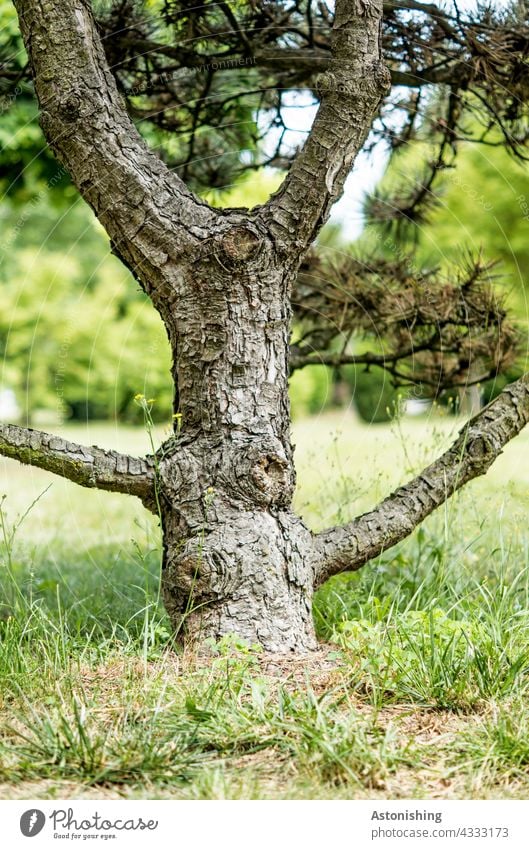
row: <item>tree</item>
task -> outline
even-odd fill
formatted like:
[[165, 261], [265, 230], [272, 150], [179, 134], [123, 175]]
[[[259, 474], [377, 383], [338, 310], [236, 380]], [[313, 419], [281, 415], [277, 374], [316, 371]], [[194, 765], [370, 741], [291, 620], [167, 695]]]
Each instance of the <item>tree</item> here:
[[[529, 420], [529, 375], [512, 384], [466, 426], [452, 447], [414, 480], [394, 492], [374, 510], [344, 526], [313, 535], [290, 508], [295, 483], [288, 404], [288, 370], [312, 363], [358, 363], [386, 368], [396, 379], [438, 386], [464, 379], [476, 359], [487, 373], [496, 373], [514, 356], [516, 336], [488, 281], [488, 269], [478, 258], [452, 281], [415, 267], [404, 254], [329, 268], [310, 250], [344, 184], [359, 151], [382, 133], [395, 149], [425, 121], [438, 143], [438, 155], [409, 198], [374, 199], [372, 213], [413, 225], [423, 214], [436, 176], [455, 152], [467, 112], [482, 119], [479, 140], [485, 144], [492, 125], [515, 155], [525, 155], [529, 33], [523, 3], [502, 14], [483, 8], [474, 21], [415, 0], [336, 0], [334, 14], [325, 3], [245, 0], [236, 3], [116, 2], [98, 12], [97, 24], [89, 0], [15, 0], [47, 141], [107, 231], [113, 250], [139, 281], [162, 319], [173, 351], [174, 433], [155, 454], [141, 459], [73, 444], [42, 432], [7, 425], [1, 427], [0, 453], [51, 470], [80, 484], [134, 495], [161, 518], [164, 551], [163, 586], [166, 608], [181, 639], [191, 641], [233, 633], [270, 651], [307, 650], [316, 645], [310, 608], [314, 588], [337, 572], [356, 569], [410, 533], [424, 518], [469, 480], [485, 472], [504, 446]], [[189, 187], [222, 185], [235, 171], [259, 164], [260, 113], [280, 128], [278, 147], [267, 160], [289, 167], [284, 182], [268, 201], [255, 208], [213, 209]], [[284, 91], [294, 87], [312, 91], [321, 104], [302, 150], [285, 149], [281, 123]], [[346, 342], [366, 322], [379, 321], [391, 349], [354, 355]], [[141, 121], [144, 134], [163, 143], [161, 157], [149, 150], [133, 121]], [[27, 69], [11, 68], [7, 57], [3, 69], [6, 81], [20, 81]], [[214, 157], [225, 145], [238, 151], [220, 164]], [[290, 351], [292, 304], [298, 337]], [[247, 137], [253, 138], [250, 157], [239, 153]]]

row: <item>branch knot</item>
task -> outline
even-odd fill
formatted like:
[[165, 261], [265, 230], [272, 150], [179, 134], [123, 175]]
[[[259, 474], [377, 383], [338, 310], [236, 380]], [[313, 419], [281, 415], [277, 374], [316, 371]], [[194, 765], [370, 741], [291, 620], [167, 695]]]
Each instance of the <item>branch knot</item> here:
[[62, 118], [66, 123], [73, 123], [80, 117], [82, 102], [80, 96], [74, 93], [70, 93], [67, 97], [60, 101], [59, 107], [59, 111]]

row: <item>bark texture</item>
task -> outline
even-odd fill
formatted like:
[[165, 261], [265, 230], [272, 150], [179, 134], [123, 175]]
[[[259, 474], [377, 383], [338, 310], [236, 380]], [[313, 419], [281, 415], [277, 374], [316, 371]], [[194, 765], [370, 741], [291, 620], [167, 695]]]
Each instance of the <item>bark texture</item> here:
[[529, 419], [528, 379], [514, 385], [468, 426], [448, 453], [369, 514], [342, 528], [329, 530], [315, 538], [290, 508], [295, 484], [288, 395], [291, 287], [300, 262], [329, 213], [362, 146], [389, 80], [380, 52], [381, 0], [336, 0], [331, 63], [318, 81], [322, 102], [307, 141], [277, 194], [256, 210], [214, 210], [200, 200], [148, 150], [129, 119], [107, 64], [87, 0], [15, 0], [32, 68], [44, 131], [49, 143], [108, 232], [113, 248], [135, 275], [162, 317], [172, 346], [175, 405], [181, 424], [153, 458], [137, 459], [94, 448], [87, 449], [39, 432], [10, 426], [0, 428], [0, 453], [52, 471], [84, 485], [134, 494], [151, 510], [159, 510], [164, 540], [163, 593], [174, 628], [184, 640], [216, 639], [231, 633], [271, 651], [306, 651], [316, 645], [310, 605], [314, 586], [336, 572], [357, 567], [402, 538], [463, 483], [484, 472], [504, 445]]
[[160, 449], [159, 463], [164, 541], [164, 598], [174, 626], [184, 639], [215, 638], [233, 632], [252, 643], [259, 643], [271, 651], [311, 649], [315, 643], [311, 612], [313, 580], [310, 533], [290, 509], [295, 480], [289, 431], [288, 380], [288, 347], [290, 323], [289, 278], [278, 258], [273, 240], [261, 225], [234, 213], [227, 215], [181, 275], [181, 296], [175, 306], [170, 335], [178, 340], [175, 350], [175, 369], [182, 426], [180, 432]]
[[152, 460], [142, 459], [99, 448], [95, 446], [86, 447], [38, 430], [10, 425], [0, 425], [0, 454], [57, 474], [85, 487], [95, 488], [138, 496], [151, 509], [155, 502], [155, 474]]
[[370, 130], [373, 116], [383, 96], [390, 87], [390, 75], [382, 60], [381, 39], [382, 3], [377, 0], [337, 0], [331, 40], [332, 57], [328, 70], [318, 76], [316, 84], [320, 94], [320, 106], [305, 146], [293, 163], [287, 176], [279, 190], [266, 205], [271, 229], [279, 240], [284, 240], [289, 247], [295, 243], [299, 260], [312, 243], [328, 217], [333, 204], [341, 195], [345, 181]]

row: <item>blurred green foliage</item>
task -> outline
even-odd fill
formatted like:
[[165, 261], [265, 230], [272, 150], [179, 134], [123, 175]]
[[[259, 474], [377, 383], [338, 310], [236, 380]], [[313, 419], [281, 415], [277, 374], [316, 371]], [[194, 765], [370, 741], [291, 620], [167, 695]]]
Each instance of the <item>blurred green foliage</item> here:
[[0, 266], [0, 347], [2, 358], [1, 386], [14, 389], [23, 419], [30, 420], [37, 411], [46, 410], [61, 418], [119, 418], [139, 421], [140, 414], [132, 396], [139, 392], [156, 399], [153, 416], [167, 421], [171, 414], [170, 352], [163, 327], [156, 313], [129, 274], [110, 253], [106, 237], [89, 210], [79, 203], [65, 207], [62, 216], [50, 212], [48, 195], [30, 205], [21, 218], [19, 205], [4, 201], [2, 209], [2, 262]]
[[[486, 259], [498, 261], [495, 271], [499, 286], [509, 295], [509, 303], [523, 318], [527, 319], [527, 295], [529, 288], [529, 163], [520, 161], [502, 147], [462, 143], [453, 166], [443, 170], [435, 183], [426, 220], [409, 227], [399, 239], [376, 221], [368, 227], [359, 241], [367, 247], [376, 247], [389, 257], [412, 255], [412, 267], [419, 271], [422, 266], [440, 265], [452, 269], [459, 256], [482, 251]], [[394, 156], [379, 186], [383, 194], [410, 194], [423, 177], [425, 164], [432, 158], [432, 147], [425, 142], [415, 141]]]
[[444, 176], [439, 205], [422, 234], [423, 251], [430, 257], [444, 263], [453, 256], [454, 246], [475, 251], [482, 250], [486, 257], [498, 261], [497, 272], [500, 284], [509, 294], [509, 302], [523, 320], [527, 320], [527, 298], [529, 289], [529, 164], [514, 159], [505, 149], [467, 145], [454, 168]]

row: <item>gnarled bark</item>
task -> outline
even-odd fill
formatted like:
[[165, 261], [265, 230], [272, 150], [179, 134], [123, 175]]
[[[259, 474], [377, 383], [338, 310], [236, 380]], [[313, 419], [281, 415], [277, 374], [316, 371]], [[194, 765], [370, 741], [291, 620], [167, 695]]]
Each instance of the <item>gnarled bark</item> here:
[[182, 430], [163, 447], [158, 458], [164, 540], [163, 595], [176, 631], [187, 640], [234, 633], [271, 651], [311, 649], [316, 643], [310, 609], [313, 583], [310, 533], [290, 509], [295, 480], [289, 429], [288, 380], [288, 347], [290, 327], [289, 276], [278, 261], [273, 241], [264, 229], [232, 214], [182, 276], [182, 296], [174, 311], [174, 328], [179, 340], [175, 353], [175, 373], [178, 383]]
[[155, 509], [155, 471], [152, 459], [134, 457], [109, 450], [104, 450], [95, 446], [86, 447], [42, 431], [10, 425], [0, 424], [0, 455], [14, 459], [22, 463], [32, 465], [66, 478], [82, 486], [138, 496], [149, 509]]
[[332, 57], [329, 69], [318, 77], [316, 82], [321, 98], [320, 106], [306, 144], [293, 163], [281, 187], [265, 206], [265, 212], [271, 229], [278, 240], [285, 243], [290, 249], [295, 245], [297, 257], [301, 257], [314, 240], [330, 213], [332, 206], [342, 193], [345, 181], [368, 134], [373, 116], [390, 83], [389, 73], [382, 61], [380, 36], [382, 5], [378, 0], [337, 0], [331, 41]]

